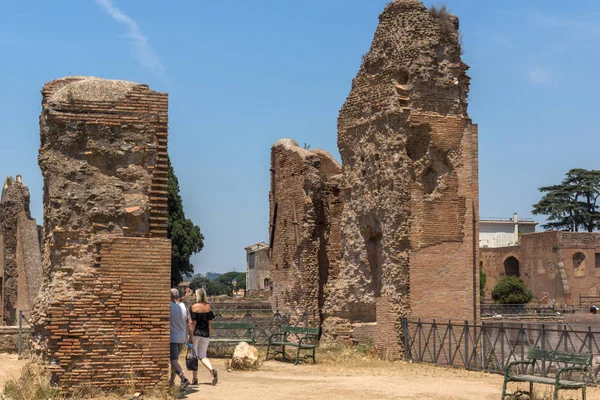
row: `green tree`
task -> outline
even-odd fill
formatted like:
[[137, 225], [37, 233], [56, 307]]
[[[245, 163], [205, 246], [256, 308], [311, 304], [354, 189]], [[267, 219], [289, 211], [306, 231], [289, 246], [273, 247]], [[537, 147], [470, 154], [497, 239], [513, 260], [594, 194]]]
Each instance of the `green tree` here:
[[493, 289], [492, 294], [492, 300], [501, 304], [525, 304], [532, 300], [532, 294], [521, 279], [515, 276], [508, 276], [497, 283]]
[[481, 299], [483, 299], [485, 295], [485, 288], [487, 281], [487, 276], [486, 274], [480, 266], [480, 295]]
[[234, 279], [236, 282], [236, 289], [246, 289], [246, 273], [243, 273], [232, 271], [225, 273], [215, 279], [215, 283], [216, 282], [220, 283], [229, 287], [233, 290], [233, 285], [232, 283]]
[[194, 291], [199, 288], [205, 287], [208, 296], [213, 296], [222, 295], [224, 294], [230, 296], [232, 295], [231, 287], [218, 282], [208, 280], [207, 278], [197, 276], [192, 279], [190, 283], [190, 290]]
[[190, 277], [193, 274], [194, 268], [190, 261], [190, 257], [194, 254], [202, 250], [204, 237], [201, 232], [199, 227], [195, 225], [190, 219], [185, 218], [182, 200], [179, 189], [178, 180], [169, 161], [168, 176], [168, 189], [167, 208], [168, 213], [167, 228], [167, 236], [171, 239], [172, 243], [171, 274], [171, 283], [172, 287], [176, 286], [182, 281], [184, 276]]
[[597, 200], [600, 195], [600, 170], [571, 169], [566, 175], [561, 184], [542, 187], [538, 190], [544, 194], [539, 202], [533, 205], [533, 214], [546, 216], [548, 222], [542, 226], [545, 230], [564, 230], [576, 232], [581, 228], [586, 231], [591, 232], [600, 226], [600, 212], [598, 212]]

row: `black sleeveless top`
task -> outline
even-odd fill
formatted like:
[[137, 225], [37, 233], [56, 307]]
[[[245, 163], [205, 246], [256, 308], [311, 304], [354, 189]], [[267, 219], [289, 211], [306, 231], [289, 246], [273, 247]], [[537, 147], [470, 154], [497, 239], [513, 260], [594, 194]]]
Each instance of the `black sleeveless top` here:
[[208, 338], [209, 336], [209, 321], [215, 318], [214, 312], [210, 311], [201, 313], [191, 312], [191, 319], [196, 322], [194, 332], [194, 336], [198, 336]]

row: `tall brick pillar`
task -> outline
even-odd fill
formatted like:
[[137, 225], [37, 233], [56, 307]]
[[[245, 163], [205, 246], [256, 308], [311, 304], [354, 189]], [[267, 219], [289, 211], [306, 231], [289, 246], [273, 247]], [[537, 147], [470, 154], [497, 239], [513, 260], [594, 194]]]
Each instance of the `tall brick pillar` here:
[[156, 93], [143, 84], [87, 77], [66, 77], [44, 85], [40, 126], [41, 140], [39, 162], [44, 179], [44, 289], [35, 314], [33, 340], [36, 349], [48, 364], [55, 384], [68, 393], [82, 384], [107, 388], [130, 386], [149, 389], [166, 383], [169, 365], [169, 303], [171, 244], [166, 237], [168, 100], [166, 93]]
[[392, 0], [380, 16], [370, 51], [366, 55], [338, 117], [338, 143], [343, 163], [343, 182], [346, 193], [342, 220], [343, 252], [339, 276], [348, 278], [338, 280], [329, 300], [339, 309], [333, 316], [355, 328], [367, 326], [374, 331], [373, 340], [383, 354], [401, 354], [401, 317], [408, 316], [420, 318], [475, 322], [478, 316], [477, 221], [478, 217], [477, 130], [467, 115], [467, 98], [469, 87], [468, 66], [462, 62], [457, 18], [446, 12], [431, 13], [419, 0]]

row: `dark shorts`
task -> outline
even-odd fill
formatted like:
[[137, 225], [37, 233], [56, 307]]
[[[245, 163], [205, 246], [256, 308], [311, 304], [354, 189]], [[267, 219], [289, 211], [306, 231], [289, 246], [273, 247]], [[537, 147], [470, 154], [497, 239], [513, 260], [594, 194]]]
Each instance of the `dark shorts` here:
[[177, 360], [179, 357], [183, 344], [181, 343], [175, 343], [171, 342], [170, 345], [170, 360]]

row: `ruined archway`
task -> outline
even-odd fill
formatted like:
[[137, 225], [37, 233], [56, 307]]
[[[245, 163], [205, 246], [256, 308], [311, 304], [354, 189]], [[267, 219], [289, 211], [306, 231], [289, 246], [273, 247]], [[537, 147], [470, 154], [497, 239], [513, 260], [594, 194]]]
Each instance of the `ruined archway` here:
[[519, 277], [520, 273], [519, 269], [520, 265], [518, 259], [513, 256], [509, 256], [511, 257], [506, 258], [504, 262], [504, 268], [506, 277], [507, 276], [514, 276]]

